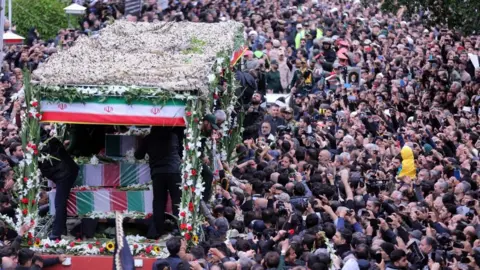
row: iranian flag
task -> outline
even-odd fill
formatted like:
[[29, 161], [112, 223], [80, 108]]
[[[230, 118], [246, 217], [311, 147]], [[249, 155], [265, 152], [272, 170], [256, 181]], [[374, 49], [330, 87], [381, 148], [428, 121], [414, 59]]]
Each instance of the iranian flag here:
[[242, 46], [242, 47], [235, 51], [233, 53], [230, 59], [230, 65], [233, 66], [238, 62], [248, 49], [248, 47], [244, 46]]
[[75, 186], [107, 187], [116, 187], [120, 186], [124, 187], [136, 184], [145, 184], [151, 181], [149, 164], [118, 163], [120, 164], [102, 164], [94, 165], [90, 164], [80, 165], [80, 170], [74, 185]]
[[[152, 211], [153, 194], [151, 190], [139, 191], [123, 191], [108, 189], [97, 189], [99, 190], [83, 191], [71, 191], [67, 204], [67, 212], [69, 216], [85, 215], [94, 211], [106, 212], [117, 211], [135, 211], [147, 213], [151, 213]], [[53, 216], [55, 212], [55, 197], [56, 191], [52, 190], [49, 194], [50, 204], [50, 212]]]
[[85, 102], [77, 101], [71, 103], [55, 101], [41, 100], [42, 122], [55, 122], [81, 124], [97, 124], [120, 125], [143, 125], [166, 126], [185, 126], [184, 118], [185, 110], [185, 102], [181, 100], [168, 100], [161, 104], [155, 104], [149, 101], [134, 101], [128, 104], [123, 97], [115, 97], [99, 98], [93, 98]]

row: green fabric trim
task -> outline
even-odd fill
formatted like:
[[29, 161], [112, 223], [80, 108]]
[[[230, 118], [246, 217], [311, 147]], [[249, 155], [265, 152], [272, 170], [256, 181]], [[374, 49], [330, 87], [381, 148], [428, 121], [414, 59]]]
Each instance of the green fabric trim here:
[[[153, 101], [147, 100], [133, 100], [129, 102], [124, 98], [122, 97], [94, 97], [82, 100], [78, 99], [74, 99], [71, 103], [91, 103], [114, 104], [118, 104], [139, 105], [149, 105], [147, 106], [155, 105]], [[161, 105], [164, 106], [185, 106], [185, 101], [177, 99], [169, 99], [164, 101], [163, 101]], [[44, 101], [54, 101], [47, 98], [41, 100]]]

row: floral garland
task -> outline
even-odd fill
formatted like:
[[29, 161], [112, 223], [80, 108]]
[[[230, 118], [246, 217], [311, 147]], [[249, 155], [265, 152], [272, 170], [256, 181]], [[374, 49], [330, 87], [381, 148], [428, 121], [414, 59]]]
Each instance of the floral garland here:
[[326, 247], [326, 250], [331, 260], [331, 262], [329, 268], [330, 269], [334, 270], [335, 268], [334, 264], [333, 263], [337, 256], [335, 253], [336, 251], [332, 242], [329, 241], [331, 240], [327, 238], [324, 231], [321, 231], [317, 233], [317, 235], [324, 243]]
[[190, 245], [198, 243], [198, 239], [201, 232], [200, 227], [195, 225], [200, 224], [199, 206], [202, 199], [202, 192], [205, 190], [201, 175], [202, 167], [201, 153], [198, 148], [202, 147], [201, 138], [201, 123], [200, 123], [202, 107], [203, 103], [191, 100], [187, 101], [185, 117], [186, 126], [185, 133], [183, 156], [184, 164], [182, 169], [183, 175], [181, 189], [183, 190], [179, 210], [179, 226], [182, 235]]
[[134, 126], [130, 126], [132, 127], [129, 127], [128, 131], [120, 134], [120, 135], [131, 136], [145, 136], [149, 134], [150, 134], [150, 128], [138, 128]]
[[43, 97], [50, 101], [61, 101], [70, 103], [75, 102], [86, 102], [90, 99], [98, 97], [102, 97], [100, 101], [112, 96], [119, 96], [124, 97], [127, 103], [130, 103], [134, 101], [147, 101], [152, 102], [155, 104], [161, 104], [167, 100], [173, 99], [182, 100], [187, 100], [191, 96], [187, 94], [178, 94], [158, 88], [149, 87], [127, 86], [46, 86], [36, 85], [36, 92], [41, 92]]
[[[96, 219], [114, 219], [115, 217], [115, 212], [114, 212], [93, 211], [82, 216], [82, 217]], [[152, 213], [147, 213], [135, 211], [130, 211], [126, 210], [122, 212], [122, 214], [125, 218], [136, 219], [148, 219], [152, 217]]]
[[18, 231], [23, 226], [28, 226], [29, 230], [27, 236], [34, 234], [34, 230], [38, 219], [38, 207], [40, 180], [40, 171], [38, 167], [38, 161], [50, 158], [49, 156], [41, 155], [40, 152], [43, 146], [40, 142], [40, 121], [42, 117], [40, 111], [39, 96], [31, 89], [30, 80], [30, 73], [24, 73], [24, 94], [26, 109], [26, 114], [21, 116], [22, 122], [22, 127], [20, 133], [24, 154], [24, 158], [15, 169], [15, 175], [16, 181], [14, 188], [18, 196], [19, 204], [15, 211], [15, 220], [5, 215], [0, 215], [0, 219], [4, 220], [10, 227]]
[[126, 191], [138, 191], [147, 190], [151, 189], [151, 180], [150, 182], [142, 184], [133, 184], [126, 186], [120, 187], [114, 187], [106, 188], [93, 186], [89, 186], [85, 185], [72, 187], [72, 189], [70, 190], [77, 191], [93, 191], [101, 189], [115, 190]]
[[133, 160], [134, 156], [132, 155], [134, 154], [130, 149], [127, 153], [126, 157], [122, 159], [115, 159], [107, 160], [103, 157], [101, 155], [99, 159], [97, 155], [94, 155], [90, 157], [75, 157], [74, 160], [78, 165], [91, 165], [108, 164], [122, 162], [133, 164], [143, 164], [148, 163], [148, 155], [146, 155], [145, 159], [139, 160]]
[[[73, 241], [69, 241], [64, 239], [58, 240], [43, 239], [30, 237], [27, 243], [33, 251], [45, 254], [56, 254], [60, 251], [70, 255], [113, 255], [115, 247], [115, 243], [108, 239], [101, 240], [83, 241], [79, 239]], [[165, 258], [169, 256], [168, 250], [157, 242], [155, 241], [148, 241], [146, 238], [138, 236], [126, 236], [126, 238], [133, 256], [150, 257]]]

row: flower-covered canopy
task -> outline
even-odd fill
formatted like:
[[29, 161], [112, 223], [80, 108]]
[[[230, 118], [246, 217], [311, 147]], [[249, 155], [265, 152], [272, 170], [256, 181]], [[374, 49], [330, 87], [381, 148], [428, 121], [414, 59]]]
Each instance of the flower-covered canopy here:
[[68, 85], [97, 85], [137, 86], [152, 87], [169, 91], [196, 91], [203, 96], [207, 95], [209, 88], [209, 76], [212, 72], [212, 68], [219, 52], [232, 52], [240, 46], [236, 43], [243, 40], [242, 24], [233, 21], [212, 24], [183, 22], [177, 23], [166, 22], [150, 23], [118, 21], [102, 30], [98, 36], [78, 38], [75, 45], [52, 56], [47, 62], [34, 72], [33, 79], [43, 85], [51, 86]]

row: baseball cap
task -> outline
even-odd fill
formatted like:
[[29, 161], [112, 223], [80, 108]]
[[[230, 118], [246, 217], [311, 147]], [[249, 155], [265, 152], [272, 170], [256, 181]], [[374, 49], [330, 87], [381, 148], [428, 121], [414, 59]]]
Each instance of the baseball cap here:
[[253, 220], [251, 223], [251, 229], [256, 233], [262, 233], [266, 228], [265, 224], [263, 220]]
[[228, 231], [229, 225], [228, 221], [227, 219], [223, 217], [220, 217], [215, 220], [214, 224], [217, 228], [218, 231], [222, 233], [226, 233]]
[[219, 128], [217, 124], [216, 123], [216, 116], [212, 114], [208, 114], [206, 115], [205, 115], [203, 119], [204, 121], [208, 121], [212, 126], [213, 129], [218, 130]]

